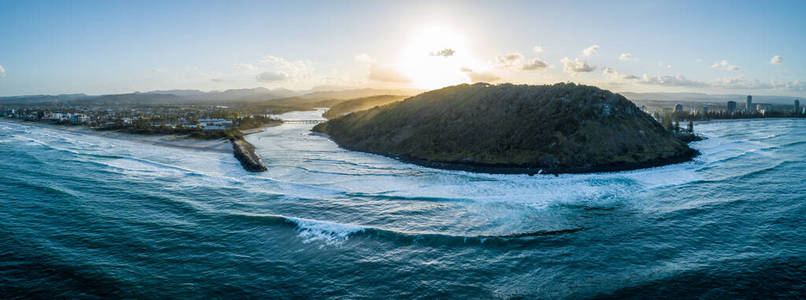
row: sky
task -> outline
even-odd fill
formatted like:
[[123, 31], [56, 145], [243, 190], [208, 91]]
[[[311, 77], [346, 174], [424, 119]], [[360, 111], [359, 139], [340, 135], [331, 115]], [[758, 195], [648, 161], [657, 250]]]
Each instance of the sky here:
[[432, 89], [455, 84], [476, 82], [534, 84], [572, 82], [594, 85], [619, 92], [698, 92], [716, 94], [747, 94], [803, 97], [806, 93], [806, 1], [320, 1], [0, 1], [0, 96], [75, 93], [100, 94], [173, 89], [217, 90], [260, 87], [293, 89], [382, 88]]

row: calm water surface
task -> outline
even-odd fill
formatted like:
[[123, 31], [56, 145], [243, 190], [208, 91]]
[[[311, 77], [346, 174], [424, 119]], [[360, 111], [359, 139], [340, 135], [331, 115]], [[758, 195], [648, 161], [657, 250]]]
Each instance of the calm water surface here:
[[[770, 119], [702, 123], [696, 129], [710, 139], [691, 144], [703, 153], [694, 162], [637, 171], [598, 174], [546, 176], [476, 174], [419, 167], [379, 156], [343, 150], [324, 137], [310, 134], [311, 124], [285, 124], [248, 137], [269, 167], [268, 173], [246, 173], [231, 154], [168, 148], [0, 120], [0, 294], [4, 297], [251, 297], [339, 297], [472, 298], [705, 297], [804, 296], [806, 286], [806, 120]], [[315, 112], [291, 114], [298, 119], [317, 117]]]

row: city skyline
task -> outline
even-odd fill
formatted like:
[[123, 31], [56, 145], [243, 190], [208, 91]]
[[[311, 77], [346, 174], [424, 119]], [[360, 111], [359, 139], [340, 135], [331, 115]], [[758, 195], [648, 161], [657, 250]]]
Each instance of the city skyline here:
[[698, 92], [714, 94], [778, 95], [802, 98], [806, 91], [806, 60], [799, 55], [806, 50], [806, 40], [794, 39], [806, 25], [806, 21], [797, 14], [806, 7], [802, 2], [753, 3], [755, 2], [702, 2], [654, 3], [628, 2], [609, 3], [489, 2], [404, 3], [358, 2], [347, 3], [305, 2], [300, 5], [281, 3], [238, 2], [167, 3], [43, 2], [0, 4], [0, 31], [6, 43], [0, 50], [0, 96], [73, 93], [103, 94], [172, 89], [218, 90], [259, 87], [304, 90], [320, 87], [427, 89], [472, 82], [547, 84], [567, 81], [598, 86], [620, 92]]

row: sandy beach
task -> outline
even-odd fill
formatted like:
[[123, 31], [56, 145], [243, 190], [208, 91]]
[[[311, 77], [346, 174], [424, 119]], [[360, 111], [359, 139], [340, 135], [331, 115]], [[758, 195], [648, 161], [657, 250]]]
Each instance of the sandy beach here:
[[[0, 120], [22, 124], [44, 127], [83, 134], [101, 136], [109, 138], [120, 139], [161, 146], [181, 148], [205, 151], [228, 153], [233, 153], [231, 142], [226, 138], [211, 140], [192, 138], [185, 135], [143, 135], [124, 133], [117, 131], [99, 131], [83, 126], [68, 126], [35, 122], [25, 122], [20, 120], [3, 118]], [[278, 124], [270, 124], [270, 125], [243, 131], [244, 135], [262, 132], [265, 128], [280, 125]]]

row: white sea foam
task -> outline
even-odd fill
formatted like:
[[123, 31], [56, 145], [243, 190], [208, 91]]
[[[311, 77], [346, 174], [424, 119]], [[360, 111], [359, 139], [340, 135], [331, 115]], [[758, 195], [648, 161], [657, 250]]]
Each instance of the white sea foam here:
[[322, 221], [300, 218], [286, 217], [288, 221], [295, 223], [298, 228], [298, 236], [302, 239], [304, 243], [309, 243], [317, 241], [322, 242], [327, 245], [339, 245], [348, 239], [351, 234], [365, 230], [365, 227], [356, 225], [335, 223], [335, 222]]

